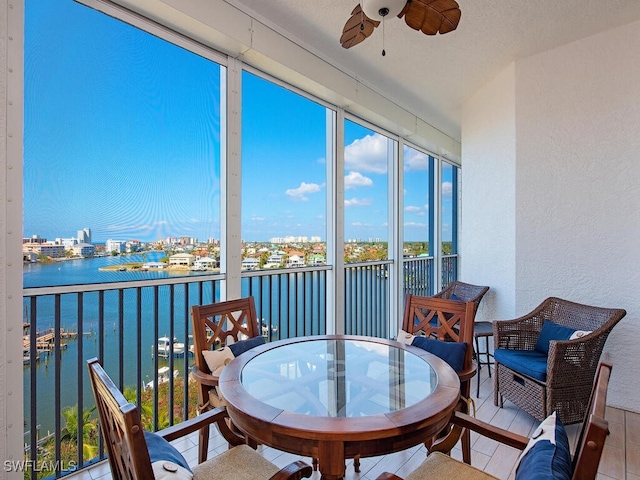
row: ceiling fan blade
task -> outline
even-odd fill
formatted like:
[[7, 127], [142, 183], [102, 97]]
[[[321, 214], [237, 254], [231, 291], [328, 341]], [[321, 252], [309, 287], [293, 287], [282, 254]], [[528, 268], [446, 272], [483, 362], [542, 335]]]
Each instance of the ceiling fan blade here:
[[340, 42], [343, 47], [347, 49], [360, 43], [371, 35], [380, 22], [371, 19], [364, 14], [359, 3], [353, 10], [350, 17], [343, 28], [342, 34], [340, 38]]
[[415, 30], [419, 30], [428, 35], [434, 35], [438, 33], [444, 34], [456, 29], [461, 17], [461, 12], [458, 3], [454, 0], [409, 0], [402, 11], [398, 16], [400, 17], [404, 16], [406, 24]]

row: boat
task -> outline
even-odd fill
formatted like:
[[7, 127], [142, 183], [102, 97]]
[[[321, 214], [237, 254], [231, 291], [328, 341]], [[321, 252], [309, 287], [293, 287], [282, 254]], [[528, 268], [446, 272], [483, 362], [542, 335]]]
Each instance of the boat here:
[[157, 351], [157, 356], [164, 358], [168, 358], [172, 352], [174, 357], [179, 357], [184, 355], [185, 351], [185, 347], [184, 343], [178, 342], [178, 339], [174, 337], [172, 343], [170, 338], [165, 336], [158, 338], [156, 347], [152, 346], [152, 358]]
[[[158, 369], [158, 385], [169, 382], [169, 374], [170, 370], [168, 366], [163, 366]], [[155, 385], [155, 379], [144, 384], [143, 389], [146, 390], [153, 389]], [[176, 369], [174, 369], [173, 374], [173, 378], [177, 378], [180, 372]]]
[[[24, 349], [23, 347], [23, 364], [27, 365], [28, 364], [29, 364], [31, 360], [29, 348], [25, 347]], [[36, 353], [35, 357], [35, 361], [38, 362], [40, 359], [40, 355]]]

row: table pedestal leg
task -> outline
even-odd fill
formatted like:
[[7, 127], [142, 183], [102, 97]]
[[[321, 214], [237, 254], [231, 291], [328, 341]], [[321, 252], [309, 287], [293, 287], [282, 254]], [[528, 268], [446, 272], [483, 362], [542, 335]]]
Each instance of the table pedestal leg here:
[[345, 468], [344, 443], [337, 441], [339, 442], [320, 442], [318, 446], [318, 453], [319, 467], [322, 480], [340, 480], [344, 478]]

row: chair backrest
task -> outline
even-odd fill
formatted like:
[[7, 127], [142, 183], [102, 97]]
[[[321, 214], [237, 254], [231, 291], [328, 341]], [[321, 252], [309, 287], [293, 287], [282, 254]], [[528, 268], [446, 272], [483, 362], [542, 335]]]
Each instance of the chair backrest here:
[[452, 295], [464, 302], [474, 302], [476, 312], [484, 295], [489, 291], [490, 287], [488, 286], [483, 286], [475, 285], [458, 281], [454, 281], [447, 285], [447, 287], [433, 297], [440, 298], [450, 299]]
[[573, 461], [574, 467], [573, 479], [596, 478], [597, 472], [607, 435], [609, 435], [608, 422], [605, 418], [607, 392], [612, 366], [609, 361], [601, 361], [598, 368], [585, 417], [578, 441]]
[[232, 342], [236, 342], [244, 338], [252, 338], [261, 334], [256, 313], [254, 300], [253, 296], [205, 305], [195, 305], [191, 307], [194, 343], [194, 353], [196, 366], [201, 372], [211, 373], [205, 361], [202, 351], [222, 347]]
[[557, 324], [571, 328], [575, 330], [596, 331], [602, 328], [602, 331], [611, 330], [616, 323], [626, 315], [626, 311], [622, 309], [607, 308], [581, 304], [554, 297], [549, 297], [543, 301], [541, 305], [536, 309], [536, 314], [540, 321], [540, 329], [545, 320], [549, 320]]
[[473, 341], [475, 306], [474, 302], [462, 302], [434, 297], [426, 297], [408, 294], [405, 298], [405, 305], [402, 329], [411, 334], [423, 334], [427, 337], [436, 337], [441, 340], [463, 342], [467, 344], [463, 369], [459, 374], [461, 382], [461, 389], [463, 396], [469, 397], [469, 380], [476, 373], [472, 358], [473, 354]]
[[145, 480], [154, 478], [151, 462], [138, 411], [136, 406], [127, 401], [123, 395], [99, 363], [97, 358], [88, 360], [89, 375], [99, 415], [101, 430], [106, 447], [113, 480]]

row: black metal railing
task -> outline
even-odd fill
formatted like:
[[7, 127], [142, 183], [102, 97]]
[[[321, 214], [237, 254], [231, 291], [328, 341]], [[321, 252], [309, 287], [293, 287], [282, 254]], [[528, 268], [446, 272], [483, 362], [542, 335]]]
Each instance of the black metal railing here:
[[[146, 428], [156, 430], [177, 423], [195, 415], [196, 389], [189, 381], [188, 373], [192, 365], [190, 306], [219, 301], [223, 275], [208, 275], [87, 285], [28, 288], [23, 291], [24, 307], [25, 459], [40, 467], [31, 470], [29, 478], [60, 477], [105, 458], [105, 451], [100, 438], [86, 366], [86, 360], [96, 356], [127, 398], [138, 406]], [[253, 295], [263, 334], [268, 341], [299, 336], [323, 334], [327, 332], [327, 278], [330, 266], [242, 272], [242, 296]], [[389, 338], [389, 273], [393, 261], [346, 264], [344, 296], [345, 316], [345, 333]], [[430, 257], [404, 258], [402, 271], [405, 293], [433, 295], [434, 259]], [[455, 279], [457, 257], [443, 258], [443, 282]], [[166, 346], [157, 341], [164, 337], [168, 338]]]

